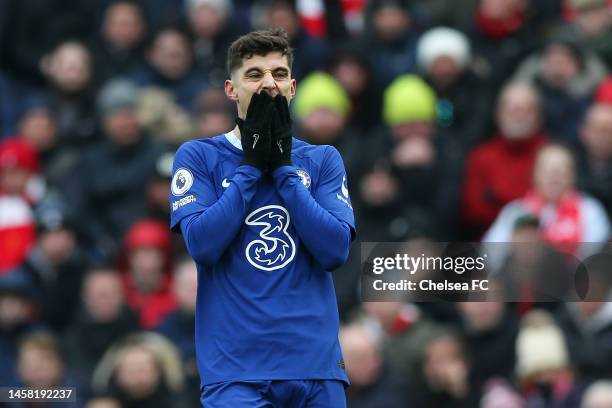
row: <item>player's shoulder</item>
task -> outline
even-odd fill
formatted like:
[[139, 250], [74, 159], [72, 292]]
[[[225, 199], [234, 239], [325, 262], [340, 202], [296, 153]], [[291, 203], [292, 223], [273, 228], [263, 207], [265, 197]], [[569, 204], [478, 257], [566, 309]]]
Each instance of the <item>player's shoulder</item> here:
[[200, 162], [201, 163], [210, 165], [220, 160], [226, 155], [232, 153], [228, 146], [230, 143], [227, 139], [225, 134], [220, 134], [215, 136], [206, 138], [195, 139], [184, 142], [177, 150], [175, 160]]

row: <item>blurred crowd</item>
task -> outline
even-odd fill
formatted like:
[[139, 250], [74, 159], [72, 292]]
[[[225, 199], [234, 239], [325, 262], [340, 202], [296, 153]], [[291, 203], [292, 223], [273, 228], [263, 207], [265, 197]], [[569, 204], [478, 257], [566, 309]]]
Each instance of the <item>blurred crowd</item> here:
[[[351, 386], [347, 391], [349, 407], [498, 408], [612, 408], [612, 315], [609, 251], [612, 180], [612, 0], [6, 0], [0, 2], [0, 385], [39, 387], [76, 386], [80, 408], [199, 407], [199, 379], [195, 362], [194, 327], [196, 272], [179, 235], [169, 233], [169, 189], [174, 151], [186, 140], [213, 136], [233, 129], [236, 109], [223, 94], [226, 49], [239, 35], [262, 27], [283, 27], [296, 51], [292, 75], [299, 81], [292, 107], [298, 137], [313, 144], [333, 144], [343, 155], [359, 233], [348, 263], [334, 274], [342, 325], [340, 336]], [[565, 246], [576, 258], [594, 257], [598, 295], [590, 302], [453, 303], [361, 302], [359, 294], [360, 269], [359, 242], [380, 241], [428, 242], [439, 241], [531, 242]], [[537, 262], [511, 247], [501, 267], [537, 268]]]

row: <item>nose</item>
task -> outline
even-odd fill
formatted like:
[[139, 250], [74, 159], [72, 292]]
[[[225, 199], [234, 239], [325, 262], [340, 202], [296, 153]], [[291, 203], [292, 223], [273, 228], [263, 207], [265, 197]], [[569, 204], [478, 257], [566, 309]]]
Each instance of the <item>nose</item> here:
[[277, 87], [276, 83], [271, 72], [267, 71], [265, 73], [263, 77], [261, 86], [262, 90], [266, 90], [268, 93], [272, 94], [273, 92]]

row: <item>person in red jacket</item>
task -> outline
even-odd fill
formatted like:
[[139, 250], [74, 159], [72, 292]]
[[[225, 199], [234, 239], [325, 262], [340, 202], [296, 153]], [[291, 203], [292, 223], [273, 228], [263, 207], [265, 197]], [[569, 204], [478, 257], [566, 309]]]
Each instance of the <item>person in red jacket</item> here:
[[541, 113], [538, 97], [534, 88], [525, 84], [511, 83], [502, 90], [497, 109], [496, 118], [498, 133], [492, 138], [478, 146], [471, 152], [467, 160], [465, 179], [462, 194], [462, 218], [470, 238], [479, 238], [494, 220], [503, 206], [509, 202], [524, 195], [531, 184], [531, 179], [535, 157], [539, 149], [547, 140], [541, 125]]
[[0, 275], [4, 274], [22, 263], [36, 240], [36, 225], [31, 205], [38, 199], [40, 189], [35, 180], [40, 169], [39, 158], [35, 150], [27, 143], [19, 138], [11, 138], [0, 142]]
[[159, 221], [151, 220], [145, 220], [134, 223], [126, 234], [124, 242], [125, 256], [121, 263], [123, 285], [128, 305], [140, 315], [140, 326], [144, 329], [151, 329], [156, 326], [171, 312], [177, 309], [177, 304], [172, 289], [172, 263], [170, 234], [165, 224]]

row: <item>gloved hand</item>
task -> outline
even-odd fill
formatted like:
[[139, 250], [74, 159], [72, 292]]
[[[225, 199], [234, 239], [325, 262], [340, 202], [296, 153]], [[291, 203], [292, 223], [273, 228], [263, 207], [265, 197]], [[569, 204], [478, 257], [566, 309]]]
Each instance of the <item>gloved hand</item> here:
[[267, 93], [263, 91], [252, 95], [247, 111], [245, 120], [236, 117], [236, 122], [240, 130], [241, 136], [241, 142], [243, 150], [243, 158], [240, 165], [249, 165], [257, 168], [261, 171], [265, 171], [270, 156], [271, 138], [270, 131], [272, 119], [274, 115], [274, 102], [272, 97]]
[[270, 170], [272, 171], [281, 166], [292, 166], [291, 156], [292, 144], [292, 123], [287, 98], [280, 94], [274, 98], [274, 107], [275, 107], [272, 124], [271, 135], [271, 145]]

